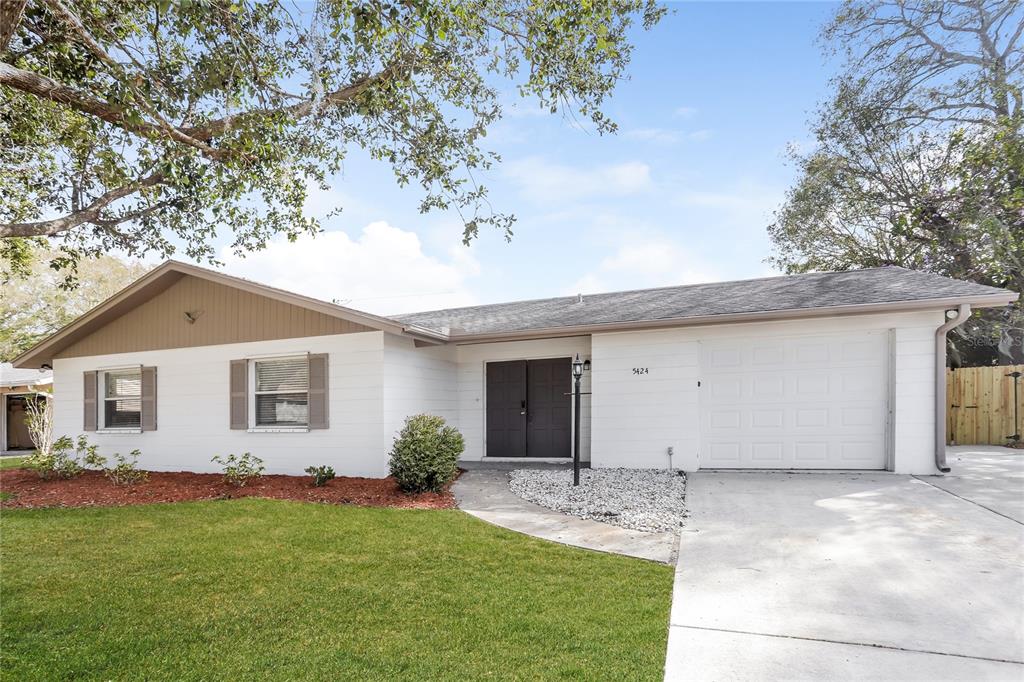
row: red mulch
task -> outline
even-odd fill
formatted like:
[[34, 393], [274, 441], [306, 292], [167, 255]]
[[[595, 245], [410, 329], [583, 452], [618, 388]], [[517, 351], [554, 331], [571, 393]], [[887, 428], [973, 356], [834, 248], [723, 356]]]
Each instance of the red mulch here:
[[339, 476], [320, 487], [313, 487], [309, 476], [266, 475], [240, 488], [223, 482], [222, 475], [185, 472], [149, 472], [148, 481], [128, 486], [118, 486], [106, 479], [101, 472], [87, 471], [75, 478], [67, 480], [43, 480], [33, 471], [26, 469], [0, 469], [0, 490], [13, 494], [14, 498], [0, 502], [3, 508], [114, 506], [199, 500], [256, 497], [334, 504], [353, 504], [363, 506], [434, 509], [455, 507], [451, 491], [410, 495], [401, 492], [393, 478], [377, 479]]

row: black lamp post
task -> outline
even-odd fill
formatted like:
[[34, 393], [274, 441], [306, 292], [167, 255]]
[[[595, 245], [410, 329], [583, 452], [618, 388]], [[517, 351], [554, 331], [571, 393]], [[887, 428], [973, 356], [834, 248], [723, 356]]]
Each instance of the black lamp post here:
[[574, 438], [573, 461], [573, 486], [579, 486], [580, 461], [581, 399], [581, 380], [585, 366], [578, 353], [572, 363], [572, 373], [574, 380]]

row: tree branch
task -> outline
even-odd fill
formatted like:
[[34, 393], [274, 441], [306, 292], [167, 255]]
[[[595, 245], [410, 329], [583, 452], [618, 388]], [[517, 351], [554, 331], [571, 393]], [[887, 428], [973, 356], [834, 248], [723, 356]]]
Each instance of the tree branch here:
[[[0, 61], [0, 84], [45, 99], [69, 106], [81, 112], [98, 118], [128, 131], [150, 138], [159, 137], [166, 133], [164, 127], [148, 122], [131, 122], [122, 108], [37, 73], [18, 68]], [[296, 104], [276, 109], [257, 109], [212, 120], [202, 125], [172, 129], [184, 138], [205, 143], [227, 132], [233, 125], [254, 117], [268, 116], [280, 113], [298, 119], [307, 117], [315, 112], [318, 103], [310, 99]], [[393, 63], [377, 73], [365, 76], [324, 96], [320, 102], [320, 106], [338, 106], [352, 100], [375, 85], [408, 72], [414, 62], [410, 59], [403, 59]], [[222, 158], [226, 150], [211, 149], [214, 158]]]
[[105, 101], [93, 97], [89, 94], [77, 89], [60, 83], [40, 74], [15, 67], [5, 62], [0, 62], [0, 84], [38, 97], [69, 106], [81, 112], [98, 118], [128, 131], [151, 137], [158, 135], [162, 130], [156, 125], [144, 122], [138, 123], [130, 122], [122, 109]]
[[[15, 237], [52, 236], [86, 223], [92, 223], [100, 225], [109, 225], [110, 221], [101, 220], [101, 211], [115, 201], [135, 193], [142, 189], [160, 184], [164, 181], [163, 173], [155, 173], [148, 176], [109, 191], [93, 200], [88, 206], [59, 218], [36, 222], [0, 224], [0, 238]], [[120, 223], [136, 214], [128, 214]]]
[[[284, 114], [296, 119], [304, 118], [314, 113], [318, 104], [312, 98], [296, 104], [276, 109], [256, 109], [241, 113], [212, 120], [200, 126], [181, 128], [182, 132], [198, 140], [209, 140], [225, 133], [234, 125], [255, 117]], [[376, 74], [367, 75], [343, 87], [326, 94], [319, 102], [320, 107], [338, 106], [352, 100], [378, 83], [389, 80], [407, 72], [411, 67], [414, 61], [402, 59], [394, 62]]]

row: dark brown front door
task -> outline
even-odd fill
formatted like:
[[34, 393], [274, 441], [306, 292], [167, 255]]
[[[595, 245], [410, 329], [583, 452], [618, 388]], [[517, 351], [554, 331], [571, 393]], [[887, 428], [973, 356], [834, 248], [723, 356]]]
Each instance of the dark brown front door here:
[[528, 456], [545, 458], [566, 457], [571, 456], [571, 396], [567, 395], [571, 387], [571, 358], [558, 358], [528, 361], [527, 377], [528, 381], [527, 450]]
[[526, 387], [527, 365], [526, 361], [487, 363], [486, 368], [487, 412], [486, 417], [487, 455], [493, 457], [521, 457], [526, 455]]
[[571, 453], [571, 398], [568, 394], [571, 387], [571, 358], [557, 358], [553, 359], [488, 363], [486, 375], [487, 405], [487, 457], [529, 457], [548, 458], [569, 457]]

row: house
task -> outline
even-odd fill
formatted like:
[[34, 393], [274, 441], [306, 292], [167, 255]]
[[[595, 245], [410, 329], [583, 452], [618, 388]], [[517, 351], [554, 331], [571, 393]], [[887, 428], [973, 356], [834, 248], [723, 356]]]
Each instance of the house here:
[[48, 394], [52, 381], [52, 372], [47, 370], [27, 369], [15, 369], [11, 363], [0, 363], [0, 407], [3, 417], [0, 421], [0, 454], [24, 454], [34, 449], [34, 445], [30, 437], [26, 422], [27, 413], [26, 402], [41, 393]]
[[780, 277], [497, 304], [388, 317], [369, 314], [171, 260], [15, 359], [17, 367], [53, 369], [55, 434], [87, 434], [106, 451], [142, 450], [141, 466], [154, 470], [214, 471], [211, 456], [249, 452], [263, 459], [269, 472], [298, 474], [309, 465], [331, 465], [342, 475], [385, 476], [390, 442], [406, 416], [424, 411], [441, 415], [465, 434], [465, 460], [564, 460], [572, 454], [571, 357], [592, 361], [583, 378], [581, 452], [593, 467], [855, 469], [931, 474], [944, 467], [944, 335], [974, 308], [1006, 305], [1017, 298], [1013, 292], [894, 267]]

